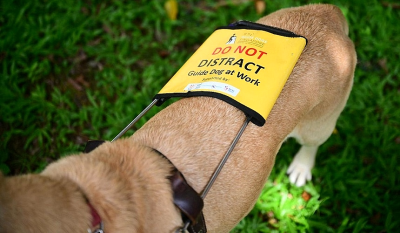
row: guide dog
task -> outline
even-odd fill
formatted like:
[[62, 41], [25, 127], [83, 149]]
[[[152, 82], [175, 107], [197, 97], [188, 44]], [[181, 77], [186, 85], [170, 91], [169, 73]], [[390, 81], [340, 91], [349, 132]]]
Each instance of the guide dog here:
[[[218, 99], [207, 97], [192, 97], [179, 100], [158, 113], [131, 137], [104, 143], [89, 153], [69, 156], [51, 164], [41, 173], [9, 177], [0, 176], [0, 232], [85, 232], [88, 228], [93, 229], [93, 221], [99, 217], [104, 224], [104, 232], [173, 232], [183, 225], [181, 215], [172, 202], [171, 184], [168, 179], [174, 166], [183, 174], [187, 181], [198, 193], [202, 191], [245, 119], [245, 115], [241, 111]], [[302, 146], [288, 169], [291, 182], [299, 186], [311, 179], [311, 169], [314, 164], [317, 149], [331, 134], [338, 118], [345, 105], [352, 87], [356, 58], [354, 46], [348, 36], [348, 25], [340, 9], [332, 5], [320, 4], [279, 10], [258, 20], [259, 23], [288, 30], [308, 38], [308, 44], [300, 57], [270, 114], [264, 126], [249, 125], [246, 129], [218, 178], [205, 199], [204, 212], [208, 232], [229, 232], [253, 207], [274, 164], [276, 154], [287, 137], [295, 137]]]

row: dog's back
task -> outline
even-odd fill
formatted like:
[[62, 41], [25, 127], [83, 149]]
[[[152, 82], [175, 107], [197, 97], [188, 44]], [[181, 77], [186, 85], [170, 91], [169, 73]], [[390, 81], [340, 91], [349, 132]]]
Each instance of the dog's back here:
[[[266, 122], [263, 127], [249, 125], [210, 192], [205, 199], [204, 213], [210, 232], [227, 232], [245, 216], [253, 206], [273, 166], [276, 155], [282, 143], [292, 132], [303, 143], [320, 144], [327, 139], [333, 130], [338, 116], [346, 103], [351, 88], [356, 57], [353, 45], [347, 35], [348, 31], [346, 21], [339, 9], [331, 5], [311, 5], [303, 7], [284, 9], [262, 18], [258, 22], [292, 31], [307, 38], [308, 43]], [[183, 99], [171, 105], [148, 121], [144, 127], [134, 134], [133, 139], [156, 149], [166, 155], [185, 176], [189, 182], [198, 192], [202, 191], [244, 120], [245, 116], [242, 112], [220, 100], [205, 97]], [[305, 135], [304, 130], [313, 133]]]

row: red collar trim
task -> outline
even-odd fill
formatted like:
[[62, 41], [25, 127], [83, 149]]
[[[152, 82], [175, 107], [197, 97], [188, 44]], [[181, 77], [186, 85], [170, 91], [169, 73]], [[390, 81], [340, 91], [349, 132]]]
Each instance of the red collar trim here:
[[92, 205], [88, 202], [88, 206], [90, 207], [92, 218], [92, 226], [94, 227], [100, 225], [101, 221], [100, 215], [98, 213]]

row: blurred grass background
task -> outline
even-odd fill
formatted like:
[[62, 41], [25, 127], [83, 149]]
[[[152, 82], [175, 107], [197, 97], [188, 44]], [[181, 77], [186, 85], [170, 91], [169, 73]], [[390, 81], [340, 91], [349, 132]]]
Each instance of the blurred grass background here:
[[[49, 163], [63, 156], [82, 150], [87, 139], [101, 139], [110, 140], [138, 114], [169, 79], [211, 33], [216, 28], [241, 19], [254, 21], [263, 15], [282, 8], [320, 2], [335, 4], [341, 8], [350, 24], [350, 35], [357, 49], [358, 61], [353, 90], [346, 108], [338, 121], [337, 132], [320, 148], [312, 181], [302, 188], [291, 186], [285, 174], [286, 169], [299, 146], [292, 140], [286, 141], [278, 155], [275, 167], [265, 188], [252, 212], [232, 232], [397, 232], [400, 226], [400, 184], [399, 180], [400, 122], [400, 82], [399, 78], [400, 30], [400, 4], [396, 1], [348, 1], [342, 0], [320, 1], [309, 0], [255, 1], [246, 0], [216, 1], [177, 1], [177, 20], [171, 20], [174, 8], [165, 9], [165, 1], [69, 0], [8, 0], [0, 2], [0, 170], [8, 175], [39, 171]], [[154, 107], [135, 127], [139, 127], [160, 109]]]

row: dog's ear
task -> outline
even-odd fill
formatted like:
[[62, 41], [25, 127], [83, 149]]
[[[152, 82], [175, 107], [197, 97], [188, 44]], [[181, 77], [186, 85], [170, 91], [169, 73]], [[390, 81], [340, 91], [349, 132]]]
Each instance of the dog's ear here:
[[32, 232], [75, 232], [76, 229], [86, 230], [90, 225], [91, 218], [90, 215], [90, 210], [83, 195], [78, 186], [67, 178], [48, 177], [40, 174], [31, 174], [11, 177], [0, 176], [0, 232], [22, 232], [28, 229], [32, 229]]

